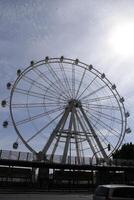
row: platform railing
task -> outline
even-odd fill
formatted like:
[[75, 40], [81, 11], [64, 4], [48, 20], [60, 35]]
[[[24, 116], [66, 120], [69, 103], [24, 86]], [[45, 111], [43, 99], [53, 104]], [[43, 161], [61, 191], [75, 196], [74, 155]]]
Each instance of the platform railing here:
[[0, 159], [16, 160], [19, 160], [24, 161], [22, 160], [27, 161], [32, 161], [36, 159], [36, 156], [33, 154], [29, 152], [25, 152], [15, 151], [4, 150], [0, 150]]
[[[91, 157], [81, 157], [80, 159], [80, 163], [78, 163], [78, 158], [74, 156], [73, 155], [70, 159], [70, 156], [68, 156], [66, 162], [66, 164], [75, 165], [99, 165], [106, 166], [104, 165], [119, 166], [134, 166], [134, 160], [130, 160], [114, 159], [109, 159], [109, 164], [108, 164], [103, 160], [105, 159], [100, 158], [96, 160]], [[14, 160], [25, 161], [37, 161], [36, 157], [37, 156], [30, 152], [26, 152], [7, 150], [0, 150], [0, 159]], [[62, 163], [62, 155], [57, 155], [53, 156], [53, 160], [49, 159], [51, 158], [51, 155], [47, 155], [46, 158], [46, 160], [41, 160], [41, 162], [59, 163]]]
[[[38, 160], [36, 159], [36, 155], [32, 154], [34, 153], [28, 152], [24, 152], [8, 150], [0, 150], [0, 159], [14, 160], [27, 161], [34, 161]], [[53, 156], [53, 158], [51, 161], [51, 155], [47, 155], [45, 160], [44, 161], [54, 163], [61, 163], [62, 161], [62, 155], [57, 155]], [[66, 164], [74, 164], [78, 165], [78, 161], [77, 157], [73, 156], [70, 159], [70, 156], [68, 156], [66, 162]], [[91, 164], [91, 157], [81, 157], [80, 160], [80, 164], [89, 164], [87, 165]], [[44, 160], [40, 160], [42, 161]]]

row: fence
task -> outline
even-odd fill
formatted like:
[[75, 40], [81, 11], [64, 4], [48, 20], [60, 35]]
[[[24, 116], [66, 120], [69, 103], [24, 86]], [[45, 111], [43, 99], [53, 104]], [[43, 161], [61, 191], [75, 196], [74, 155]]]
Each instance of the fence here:
[[14, 151], [4, 150], [0, 150], [0, 159], [16, 160], [19, 160], [24, 161], [22, 160], [27, 161], [32, 161], [36, 159], [36, 156], [33, 154], [29, 152], [22, 152]]
[[[11, 151], [7, 150], [0, 150], [0, 159], [14, 160], [27, 161], [35, 161], [36, 159], [36, 155], [30, 152]], [[77, 165], [81, 164], [84, 165], [107, 165], [105, 161], [101, 158], [96, 160], [95, 158], [93, 159], [90, 157], [81, 157], [80, 159], [80, 163], [78, 163], [78, 158], [74, 156], [70, 157], [71, 156], [68, 156], [66, 162], [66, 164], [72, 164]], [[114, 159], [110, 159], [109, 161], [109, 165], [122, 166], [134, 166], [134, 160], [130, 160]], [[51, 156], [52, 155], [47, 155], [46, 158], [47, 162], [56, 163], [62, 163], [62, 155], [54, 155], [52, 160], [51, 158], [50, 160]]]

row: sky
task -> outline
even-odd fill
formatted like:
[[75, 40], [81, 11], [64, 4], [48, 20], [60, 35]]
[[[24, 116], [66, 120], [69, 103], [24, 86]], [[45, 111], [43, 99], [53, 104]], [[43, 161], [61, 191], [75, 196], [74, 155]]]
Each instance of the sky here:
[[[102, 73], [105, 73], [108, 79], [114, 84], [116, 84], [119, 94], [124, 97], [126, 111], [130, 111], [130, 117], [128, 121], [128, 126], [133, 130], [131, 134], [126, 135], [125, 142], [130, 142], [134, 143], [134, 109], [133, 105], [134, 99], [134, 20], [134, 0], [83, 0], [85, 1], [77, 0], [22, 0], [0, 0], [0, 81], [0, 99], [1, 101], [9, 96], [9, 92], [6, 88], [6, 83], [16, 79], [16, 70], [24, 68], [28, 66], [31, 60], [37, 61], [42, 59], [47, 56], [52, 57], [59, 57], [63, 55], [65, 57], [75, 59], [77, 58], [84, 63], [91, 64]], [[0, 149], [12, 149], [12, 145], [17, 137], [15, 131], [10, 129], [4, 129], [2, 126], [3, 121], [8, 118], [8, 109], [0, 108]]]

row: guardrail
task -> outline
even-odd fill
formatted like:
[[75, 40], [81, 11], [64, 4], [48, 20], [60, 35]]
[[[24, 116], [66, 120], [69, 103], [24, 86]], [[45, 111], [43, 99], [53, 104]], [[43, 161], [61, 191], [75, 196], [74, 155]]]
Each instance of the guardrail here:
[[22, 152], [14, 151], [4, 150], [0, 150], [0, 159], [16, 160], [19, 160], [24, 161], [22, 160], [27, 161], [32, 161], [36, 159], [36, 156], [29, 152]]
[[[66, 164], [75, 165], [80, 165], [78, 164], [85, 165], [99, 165], [103, 166], [107, 165], [112, 166], [134, 166], [134, 160], [115, 159], [110, 159], [108, 165], [102, 158], [95, 160], [97, 159], [93, 159], [90, 157], [81, 157], [80, 159], [80, 163], [78, 163], [78, 158], [76, 157], [72, 157], [68, 156], [66, 162]], [[35, 155], [33, 153], [29, 152], [11, 151], [7, 150], [0, 150], [0, 159], [14, 160], [18, 161], [33, 161], [37, 160]], [[54, 159], [50, 159], [51, 155], [47, 155], [46, 158], [46, 162], [55, 163], [62, 163], [62, 155], [56, 155], [52, 158]]]
[[[14, 160], [27, 161], [33, 161], [37, 160], [36, 157], [37, 156], [30, 152], [11, 151], [7, 150], [0, 150], [0, 159]], [[52, 162], [57, 163], [61, 163], [62, 161], [62, 155], [54, 155], [52, 160], [51, 158], [50, 160], [51, 155], [47, 155], [46, 157], [46, 161], [49, 162], [54, 163]], [[72, 165], [76, 164], [77, 166], [78, 162], [78, 158], [74, 156], [70, 157], [71, 156], [68, 156], [66, 162], [66, 164], [74, 164]], [[91, 157], [81, 157], [80, 160], [80, 164], [91, 165], [92, 159]], [[95, 165], [95, 160], [93, 162]]]

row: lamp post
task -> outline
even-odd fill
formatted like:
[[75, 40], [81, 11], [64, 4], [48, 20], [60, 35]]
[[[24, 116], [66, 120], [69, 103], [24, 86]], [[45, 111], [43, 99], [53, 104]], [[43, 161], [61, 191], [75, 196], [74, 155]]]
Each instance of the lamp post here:
[[[91, 159], [91, 164], [92, 166], [93, 159], [95, 155], [103, 150], [108, 149], [109, 152], [111, 149], [110, 143], [109, 145], [108, 143], [107, 147], [104, 148], [99, 150], [93, 154], [92, 158]], [[96, 160], [97, 160], [97, 159], [96, 158]]]

